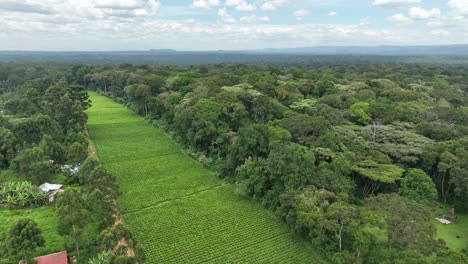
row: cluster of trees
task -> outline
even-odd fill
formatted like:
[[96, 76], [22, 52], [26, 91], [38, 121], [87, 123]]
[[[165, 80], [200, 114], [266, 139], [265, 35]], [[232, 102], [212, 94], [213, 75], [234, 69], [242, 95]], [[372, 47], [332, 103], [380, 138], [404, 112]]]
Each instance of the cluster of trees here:
[[[119, 193], [115, 178], [104, 169], [96, 159], [88, 156], [88, 140], [84, 134], [87, 117], [84, 111], [91, 105], [85, 86], [73, 84], [69, 71], [62, 69], [0, 65], [0, 169], [13, 169], [19, 178], [8, 181], [0, 180], [0, 207], [6, 206], [11, 209], [40, 206], [49, 194], [41, 191], [37, 186], [48, 180], [54, 180], [62, 164], [80, 168], [77, 173], [65, 173], [67, 186], [64, 192], [58, 195], [56, 201], [59, 234], [63, 236], [66, 250], [77, 257], [80, 263], [101, 252], [108, 252], [111, 263], [143, 263], [144, 255], [141, 245], [133, 238], [131, 233], [120, 220], [116, 200]], [[17, 263], [18, 259], [28, 260], [34, 255], [36, 248], [44, 246], [44, 240], [36, 223], [30, 219], [20, 219], [11, 228], [10, 232], [0, 232], [2, 239], [0, 246], [0, 262]]]
[[[87, 142], [83, 132], [84, 126], [87, 118], [84, 112], [90, 105], [87, 92], [83, 86], [77, 85], [68, 85], [65, 71], [47, 70], [40, 68], [20, 68], [12, 67], [3, 69], [0, 79], [0, 110], [2, 114], [0, 118], [0, 168], [12, 168], [23, 178], [36, 184], [40, 184], [57, 171], [53, 164], [78, 164], [87, 158]], [[20, 71], [24, 71], [25, 76], [17, 76]]]
[[309, 239], [334, 263], [437, 263], [443, 260], [455, 263], [468, 263], [467, 255], [447, 249], [443, 242], [436, 239], [429, 206], [438, 199], [456, 206], [458, 210], [467, 210], [468, 200], [468, 75], [465, 68], [439, 67], [425, 67], [417, 65], [384, 64], [323, 66], [314, 68], [235, 65], [195, 66], [185, 68], [136, 66], [125, 64], [115, 68], [104, 68], [89, 66], [76, 66], [72, 71], [72, 82], [103, 93], [128, 105], [170, 133], [189, 148], [199, 160], [217, 170], [219, 176], [237, 184], [244, 191], [278, 214], [293, 230]]
[[[65, 237], [66, 245], [70, 252], [74, 252], [79, 258], [81, 249], [85, 250], [85, 256], [94, 255], [95, 252], [110, 252], [112, 263], [142, 263], [144, 260], [144, 253], [140, 244], [133, 238], [131, 233], [119, 219], [119, 213], [116, 204], [116, 199], [119, 193], [115, 178], [103, 168], [97, 160], [92, 157], [88, 157], [78, 171], [76, 179], [80, 183], [80, 188], [68, 188], [58, 198], [57, 204], [59, 223], [59, 233]], [[97, 229], [94, 237], [86, 237], [86, 232], [91, 228]]]

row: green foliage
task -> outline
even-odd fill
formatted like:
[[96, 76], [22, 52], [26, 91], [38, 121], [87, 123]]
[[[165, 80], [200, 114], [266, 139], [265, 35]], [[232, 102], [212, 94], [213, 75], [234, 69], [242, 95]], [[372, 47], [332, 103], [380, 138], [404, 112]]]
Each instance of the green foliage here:
[[367, 196], [374, 193], [384, 184], [394, 184], [398, 179], [399, 181], [402, 175], [403, 175], [404, 169], [398, 166], [391, 164], [381, 164], [376, 162], [372, 160], [364, 160], [355, 163], [357, 164], [352, 166], [352, 170], [356, 173], [361, 176], [364, 182], [362, 188], [362, 192], [364, 196]]
[[79, 164], [85, 160], [87, 158], [88, 154], [87, 144], [81, 144], [77, 142], [75, 142], [68, 148], [67, 155], [67, 159], [68, 163], [75, 165]]
[[45, 199], [48, 197], [48, 193], [41, 190], [35, 185], [30, 182], [26, 181], [22, 181], [16, 182], [8, 181], [0, 184], [0, 204], [7, 207], [11, 209], [16, 208], [35, 207], [40, 205], [44, 203]]
[[432, 180], [430, 176], [423, 171], [419, 169], [409, 169], [405, 174], [401, 181], [399, 191], [400, 195], [419, 202], [429, 202], [435, 200], [437, 197], [437, 191], [435, 185]]
[[65, 150], [62, 144], [56, 141], [52, 138], [52, 136], [46, 134], [44, 135], [43, 135], [42, 139], [38, 146], [43, 150], [45, 155], [55, 162], [56, 162], [60, 163], [64, 161], [65, 151]]
[[87, 263], [90, 264], [111, 264], [112, 254], [113, 254], [112, 251], [104, 251], [99, 253], [94, 257], [89, 259]]
[[329, 122], [325, 119], [321, 117], [312, 117], [307, 115], [301, 114], [295, 114], [286, 117], [280, 121], [280, 125], [291, 133], [295, 142], [301, 144], [310, 146], [314, 140], [325, 133], [330, 126]]
[[125, 87], [125, 92], [129, 99], [137, 103], [137, 111], [141, 113], [147, 114], [148, 110], [148, 100], [151, 95], [151, 88], [149, 85], [141, 84], [135, 84]]
[[26, 179], [38, 185], [43, 183], [50, 175], [54, 173], [54, 168], [49, 162], [49, 157], [45, 153], [40, 147], [35, 147], [31, 149], [28, 149], [18, 156], [12, 161], [12, 168], [16, 171]]
[[19, 218], [16, 222], [10, 229], [9, 233], [8, 244], [9, 249], [13, 252], [13, 255], [20, 257], [27, 262], [36, 249], [44, 246], [45, 242], [41, 231], [38, 227], [36, 222], [28, 218]]
[[435, 236], [436, 231], [432, 221], [433, 216], [427, 208], [413, 201], [401, 197], [397, 194], [380, 194], [380, 195], [366, 199], [366, 206], [372, 210], [378, 212], [386, 220], [386, 228], [388, 235], [388, 245], [401, 250], [408, 249], [414, 250], [424, 255], [431, 255], [436, 244]]
[[18, 219], [25, 218], [29, 218], [36, 222], [39, 228], [42, 232], [41, 234], [45, 241], [45, 246], [37, 249], [31, 257], [33, 257], [61, 251], [64, 247], [64, 240], [58, 233], [57, 227], [58, 223], [55, 207], [43, 206], [31, 209], [19, 209], [13, 210], [5, 209], [1, 209], [0, 214], [0, 262], [5, 263], [17, 263], [23, 256], [16, 257], [9, 249], [8, 242], [9, 233], [8, 232]]
[[[319, 210], [306, 206], [300, 211], [304, 218], [300, 218], [307, 230], [300, 232], [321, 249], [332, 263], [381, 263], [403, 260], [425, 262], [432, 261], [431, 257], [414, 249], [405, 250], [402, 257], [395, 254], [397, 246], [386, 244], [387, 230], [381, 212], [355, 206], [361, 203], [361, 198], [378, 192], [393, 193], [397, 192], [420, 201], [434, 198], [433, 190], [425, 192], [417, 189], [431, 185], [429, 177], [402, 176], [406, 168], [423, 169], [432, 179], [441, 195], [462, 206], [466, 195], [465, 172], [466, 150], [461, 140], [468, 131], [465, 127], [465, 91], [461, 79], [465, 74], [462, 70], [395, 65], [375, 65], [370, 66], [297, 68], [242, 65], [230, 65], [183, 68], [153, 68], [127, 67], [116, 70], [102, 69], [101, 74], [111, 75], [117, 73], [132, 76], [126, 83], [118, 84], [119, 88], [134, 84], [152, 85], [145, 80], [155, 73], [166, 77], [164, 88], [152, 90], [147, 117], [156, 125], [170, 131], [171, 135], [191, 149], [190, 154], [219, 171], [218, 175], [236, 183], [239, 191], [243, 191], [273, 210], [280, 204], [282, 195], [288, 193], [291, 197], [312, 196], [310, 189], [317, 188], [331, 193], [330, 197], [338, 197]], [[155, 203], [175, 199], [180, 195], [190, 195], [189, 191], [178, 186], [189, 179], [197, 192], [217, 184], [211, 181], [206, 187], [198, 174], [204, 174], [192, 163], [184, 161], [179, 155], [180, 148], [168, 148], [158, 133], [150, 133], [140, 125], [126, 123], [126, 131], [118, 130], [119, 122], [133, 122], [133, 116], [127, 112], [115, 113], [114, 107], [97, 97], [110, 113], [95, 118], [94, 136], [102, 160], [114, 174], [129, 175], [137, 172], [148, 187], [144, 190], [128, 187], [135, 179], [123, 177], [121, 204], [133, 210], [150, 207]], [[160, 195], [149, 195], [156, 185], [170, 181], [159, 178], [174, 164], [179, 165], [174, 170], [170, 189]], [[124, 138], [135, 138], [133, 145], [125, 148], [110, 143], [113, 137]], [[460, 142], [450, 147], [437, 145], [433, 140], [455, 139]], [[119, 101], [137, 103], [135, 98], [121, 94]], [[149, 198], [139, 201], [133, 198], [137, 192]], [[337, 235], [342, 218], [343, 222], [342, 236]], [[457, 159], [450, 159], [444, 152], [448, 152]], [[426, 241], [433, 251], [437, 246]], [[420, 199], [413, 193], [424, 194]], [[136, 155], [142, 160], [133, 161]], [[339, 247], [339, 237], [344, 243]], [[436, 81], [443, 78], [449, 82]]]
[[51, 118], [49, 115], [38, 114], [30, 117], [18, 120], [14, 124], [12, 130], [18, 142], [23, 149], [28, 148], [37, 144], [41, 141], [42, 137], [46, 134], [51, 136], [54, 140], [59, 141], [63, 140], [63, 133], [59, 123]]
[[370, 160], [366, 160], [359, 162], [351, 168], [360, 175], [370, 179], [370, 180], [384, 183], [389, 184], [394, 183], [401, 178], [404, 171], [401, 167], [389, 164], [380, 164], [374, 161]]
[[430, 145], [433, 141], [423, 136], [417, 134], [411, 131], [413, 125], [404, 123], [397, 123], [393, 125], [381, 125], [377, 123], [373, 123], [373, 124], [366, 126], [363, 130], [367, 137], [369, 137], [372, 141], [376, 143], [378, 149], [392, 158], [397, 163], [409, 166], [413, 166], [417, 165], [426, 147]]
[[350, 108], [351, 113], [352, 113], [354, 118], [361, 124], [368, 124], [371, 120], [372, 122], [372, 118], [369, 113], [369, 103], [365, 102], [360, 102], [353, 104]]
[[331, 94], [335, 93], [337, 89], [336, 88], [335, 84], [331, 81], [327, 80], [323, 81], [318, 81], [315, 85], [315, 91], [314, 93], [320, 97], [321, 97], [327, 94]]
[[11, 130], [4, 128], [0, 128], [0, 167], [4, 167], [8, 166], [10, 161], [14, 158], [15, 154], [17, 139]]
[[81, 101], [81, 95], [67, 92], [68, 86], [64, 83], [60, 82], [49, 87], [46, 92], [45, 97], [45, 111], [50, 117], [58, 122], [62, 128], [64, 132], [71, 130], [72, 131], [79, 131], [83, 129], [83, 126], [86, 120], [86, 116], [83, 111], [83, 104], [84, 106], [88, 105], [85, 101]]
[[[82, 207], [89, 212], [87, 229], [94, 230], [77, 241], [84, 259], [95, 253], [93, 237], [103, 229], [111, 227], [116, 209], [116, 198], [135, 236], [119, 246], [109, 240], [113, 263], [135, 263], [143, 259], [126, 256], [128, 246], [138, 252], [141, 248], [134, 237], [147, 241], [150, 262], [186, 262], [184, 258], [208, 260], [215, 262], [265, 262], [274, 257], [276, 262], [310, 262], [310, 257], [290, 239], [277, 234], [272, 220], [251, 229], [264, 215], [244, 204], [245, 198], [226, 195], [232, 192], [197, 162], [188, 158], [181, 147], [168, 139], [161, 131], [149, 128], [154, 124], [170, 132], [171, 136], [189, 148], [189, 153], [204, 164], [218, 170], [218, 175], [236, 183], [238, 193], [247, 193], [281, 215], [291, 228], [306, 238], [330, 263], [428, 263], [446, 261], [463, 263], [462, 255], [446, 250], [442, 242], [433, 240], [423, 204], [435, 198], [433, 184], [445, 202], [452, 203], [458, 212], [467, 209], [468, 119], [467, 75], [465, 67], [456, 67], [374, 63], [382, 58], [363, 61], [355, 57], [353, 64], [330, 58], [324, 65], [323, 58], [303, 63], [314, 67], [294, 67], [250, 65], [211, 65], [188, 67], [171, 67], [122, 64], [118, 67], [76, 66], [69, 73], [66, 69], [22, 66], [0, 66], [0, 111], [7, 114], [0, 118], [0, 166], [19, 169], [19, 160], [29, 150], [39, 147], [44, 152], [42, 160], [53, 159], [57, 163], [81, 163], [86, 157], [87, 140], [82, 133], [86, 119], [82, 111], [90, 106], [85, 88], [99, 91], [145, 115], [148, 124], [131, 112], [102, 97], [92, 95], [97, 108], [87, 109], [92, 117], [88, 124], [103, 167], [91, 159], [85, 162], [73, 182], [79, 182]], [[402, 208], [386, 204], [383, 197], [363, 203], [361, 197], [384, 192], [391, 203], [401, 204]], [[451, 234], [456, 231], [445, 228], [438, 231], [449, 242], [448, 247], [460, 249]], [[413, 242], [405, 235], [412, 232], [413, 222], [421, 224]], [[75, 242], [71, 236], [67, 236], [67, 249], [73, 251]], [[171, 234], [172, 230], [192, 230], [182, 236]], [[390, 216], [376, 207], [389, 208], [396, 216]], [[122, 191], [120, 198], [115, 179], [109, 172], [116, 176]], [[1, 182], [14, 177], [0, 173]], [[225, 215], [235, 215], [233, 222], [227, 221]], [[252, 245], [241, 249], [236, 246], [246, 243]], [[227, 235], [224, 230], [240, 231]], [[398, 192], [410, 200], [393, 195]], [[403, 237], [401, 245], [396, 239], [399, 235]], [[400, 230], [395, 223], [403, 222]], [[186, 217], [179, 220], [180, 212]], [[233, 249], [227, 254], [224, 248]]]
[[63, 193], [58, 196], [57, 201], [57, 212], [59, 220], [59, 233], [68, 237], [72, 239], [75, 249], [75, 253], [79, 255], [79, 250], [80, 246], [79, 243], [83, 235], [86, 225], [91, 224], [88, 220], [89, 213], [85, 207], [85, 202], [81, 194], [78, 190], [74, 189], [66, 189]]
[[83, 185], [88, 185], [88, 179], [91, 174], [100, 164], [98, 160], [93, 157], [90, 156], [86, 158], [86, 159], [81, 165], [78, 171], [78, 173], [79, 183]]

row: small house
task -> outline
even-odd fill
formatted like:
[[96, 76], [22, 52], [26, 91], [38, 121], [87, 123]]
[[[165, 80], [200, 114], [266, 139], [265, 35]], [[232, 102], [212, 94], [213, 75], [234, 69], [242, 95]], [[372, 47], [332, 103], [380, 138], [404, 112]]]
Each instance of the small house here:
[[37, 264], [68, 264], [68, 259], [66, 250], [61, 252], [55, 253], [38, 257], [34, 258]]
[[[47, 255], [41, 256], [34, 258], [37, 264], [68, 264], [68, 260], [67, 251], [61, 251], [63, 252], [59, 252]], [[18, 263], [23, 264], [24, 264], [24, 261], [21, 261]]]
[[43, 184], [39, 186], [40, 189], [45, 192], [49, 193], [48, 197], [48, 201], [49, 203], [53, 203], [57, 194], [63, 192], [63, 185], [59, 184], [51, 184], [46, 182], [46, 183]]

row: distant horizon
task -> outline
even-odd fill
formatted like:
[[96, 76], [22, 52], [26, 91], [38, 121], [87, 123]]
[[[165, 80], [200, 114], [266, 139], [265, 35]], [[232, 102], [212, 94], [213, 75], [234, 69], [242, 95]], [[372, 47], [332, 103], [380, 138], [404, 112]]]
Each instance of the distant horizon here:
[[56, 53], [63, 52], [149, 52], [153, 51], [168, 52], [246, 52], [253, 51], [276, 50], [287, 50], [306, 49], [329, 48], [385, 48], [383, 47], [392, 48], [415, 48], [419, 47], [423, 48], [438, 47], [468, 46], [468, 43], [456, 43], [452, 44], [435, 44], [433, 45], [429, 44], [401, 45], [396, 44], [394, 45], [318, 45], [290, 47], [266, 47], [262, 48], [242, 49], [198, 49], [189, 50], [170, 48], [160, 48], [138, 49], [114, 49], [78, 50], [48, 50], [10, 49], [12, 50], [4, 49], [0, 49], [0, 52], [58, 52]]

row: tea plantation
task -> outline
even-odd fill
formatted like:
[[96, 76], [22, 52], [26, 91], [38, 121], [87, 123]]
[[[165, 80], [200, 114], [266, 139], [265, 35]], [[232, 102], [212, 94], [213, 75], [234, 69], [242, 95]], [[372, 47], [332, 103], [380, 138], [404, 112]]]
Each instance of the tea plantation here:
[[188, 156], [176, 142], [163, 132], [149, 124], [125, 107], [95, 93], [90, 93], [93, 105], [87, 112], [89, 117], [88, 128], [100, 159], [106, 168], [117, 177], [121, 193], [118, 203], [125, 221], [143, 244], [145, 249], [147, 263], [320, 263], [315, 255], [296, 237], [288, 233], [287, 227], [271, 212], [265, 209], [258, 203], [236, 192], [234, 186], [216, 178], [214, 174]]

